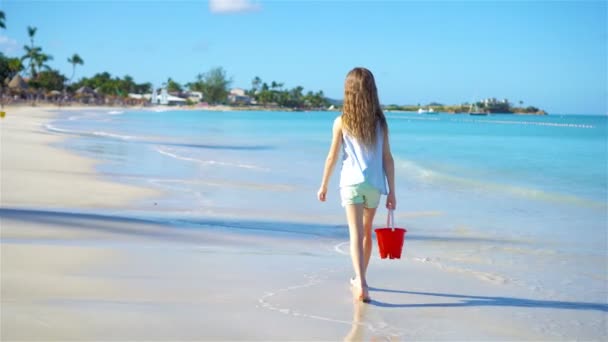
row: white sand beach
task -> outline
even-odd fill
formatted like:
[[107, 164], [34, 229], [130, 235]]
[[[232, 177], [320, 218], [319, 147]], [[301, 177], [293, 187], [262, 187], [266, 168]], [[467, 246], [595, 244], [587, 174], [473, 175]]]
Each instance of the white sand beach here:
[[[0, 121], [2, 188], [1, 200], [2, 206], [37, 207], [86, 207], [90, 208], [103, 207], [123, 208], [134, 200], [158, 195], [155, 191], [118, 184], [101, 179], [94, 169], [95, 161], [76, 156], [52, 145], [59, 142], [61, 138], [46, 131], [43, 126], [55, 115], [56, 108], [9, 107], [5, 118]], [[62, 110], [78, 111], [84, 109], [76, 107]]]
[[485, 243], [480, 237], [445, 237], [420, 234], [416, 239], [406, 239], [404, 257], [398, 260], [381, 260], [374, 249], [370, 267], [371, 305], [353, 301], [348, 280], [352, 273], [347, 241], [328, 238], [293, 238], [286, 235], [264, 236], [217, 228], [219, 220], [200, 217], [200, 224], [212, 229], [196, 229], [176, 223], [134, 218], [128, 211], [132, 206], [149, 207], [164, 194], [154, 189], [116, 183], [95, 170], [96, 162], [56, 146], [62, 138], [43, 129], [56, 113], [47, 108], [7, 108], [7, 116], [0, 121], [1, 165], [0, 185], [1, 311], [1, 340], [288, 340], [311, 341], [367, 340], [382, 341], [423, 340], [606, 340], [607, 306], [603, 303], [574, 301], [556, 294], [550, 298], [499, 274], [444, 267], [437, 260], [416, 258], [426, 246], [445, 248]]

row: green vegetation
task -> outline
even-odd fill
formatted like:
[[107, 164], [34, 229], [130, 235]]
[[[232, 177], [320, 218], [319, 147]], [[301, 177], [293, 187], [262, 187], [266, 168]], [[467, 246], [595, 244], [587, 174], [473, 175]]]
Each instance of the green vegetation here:
[[124, 76], [122, 79], [118, 77], [113, 77], [107, 71], [102, 73], [99, 73], [90, 78], [84, 78], [68, 87], [71, 92], [75, 92], [84, 87], [100, 95], [127, 97], [129, 93], [142, 93], [151, 92], [152, 85], [148, 83], [137, 84], [130, 75]]
[[181, 92], [183, 89], [181, 85], [170, 78], [169, 78], [166, 84], [167, 91], [170, 92]]
[[[66, 60], [72, 65], [72, 73], [69, 78], [49, 66], [49, 62], [53, 60], [52, 56], [44, 52], [42, 47], [36, 45], [35, 37], [38, 31], [36, 27], [28, 26], [27, 31], [29, 39], [29, 44], [24, 46], [24, 54], [20, 57], [9, 57], [0, 53], [0, 84], [3, 92], [16, 75], [25, 72], [25, 85], [10, 90], [13, 94], [32, 99], [37, 98], [42, 94], [56, 94], [60, 92], [64, 95], [77, 98], [94, 97], [103, 102], [104, 97], [112, 99], [126, 99], [130, 93], [140, 94], [149, 93], [155, 90], [150, 83], [137, 83], [128, 75], [122, 78], [113, 76], [107, 72], [98, 73], [91, 77], [75, 81], [76, 67], [84, 64], [84, 60], [79, 54], [75, 53]], [[293, 108], [297, 109], [310, 108], [326, 108], [329, 104], [322, 91], [315, 92], [309, 91], [305, 94], [303, 87], [297, 86], [291, 89], [283, 89], [284, 84], [273, 81], [269, 84], [256, 77], [252, 82], [252, 87], [239, 95], [235, 94], [229, 104], [241, 105], [258, 104], [270, 107]], [[193, 82], [182, 85], [170, 78], [164, 85], [169, 93], [179, 95], [183, 93], [184, 89], [201, 92], [205, 102], [212, 104], [228, 104], [232, 79], [228, 77], [226, 71], [221, 67], [215, 67], [204, 73], [198, 74]], [[5, 17], [4, 12], [0, 11], [0, 28], [5, 28]], [[194, 104], [190, 99], [185, 103]]]
[[207, 103], [218, 104], [226, 102], [226, 98], [229, 92], [228, 88], [232, 81], [232, 80], [228, 78], [224, 69], [220, 67], [216, 67], [203, 74], [198, 74], [194, 82], [187, 84], [190, 90], [202, 92]]
[[284, 83], [279, 83], [273, 80], [269, 85], [261, 80], [261, 78], [256, 76], [252, 81], [252, 86], [246, 93], [258, 103], [265, 106], [276, 106], [301, 109], [316, 108], [325, 108], [329, 106], [329, 102], [322, 90], [317, 92], [309, 91], [304, 95], [304, 87], [298, 86], [291, 89], [283, 89]]
[[73, 54], [73, 56], [67, 59], [69, 60], [67, 60], [71, 65], [72, 63], [73, 69], [72, 75], [70, 78], [70, 82], [72, 81], [75, 74], [75, 71], [76, 65], [82, 65], [84, 64], [84, 60], [77, 54]]
[[[124, 104], [130, 93], [143, 94], [155, 91], [150, 83], [136, 83], [131, 76], [113, 77], [109, 72], [100, 72], [89, 78], [85, 77], [74, 83], [77, 65], [84, 65], [84, 59], [75, 53], [66, 60], [72, 65], [72, 76], [68, 78], [49, 66], [49, 62], [53, 60], [52, 56], [44, 52], [41, 46], [36, 46], [35, 41], [37, 27], [27, 26], [29, 45], [24, 46], [24, 54], [20, 57], [8, 57], [0, 52], [0, 96], [9, 88], [12, 94], [25, 98], [38, 99], [41, 95], [45, 97], [49, 95], [56, 96], [60, 94], [69, 98], [95, 98], [97, 103], [110, 99]], [[194, 81], [182, 86], [171, 78], [164, 85], [169, 93], [179, 95], [183, 94], [185, 88], [203, 93], [203, 101], [211, 104], [260, 105], [266, 108], [316, 109], [332, 107], [339, 110], [342, 105], [341, 101], [327, 99], [322, 90], [304, 92], [303, 86], [297, 86], [290, 89], [284, 88], [284, 84], [274, 81], [267, 83], [257, 76], [252, 80], [250, 89], [237, 91], [231, 94], [229, 87], [233, 81], [222, 67], [215, 67], [204, 73], [197, 75]], [[477, 102], [477, 107], [482, 111], [490, 113], [527, 113], [544, 114], [545, 112], [533, 106], [524, 107], [523, 102], [519, 100], [519, 107], [514, 107], [506, 100], [487, 99], [482, 102]], [[425, 106], [415, 105], [389, 105], [384, 107], [385, 110], [404, 111], [417, 111], [421, 108], [432, 108], [435, 112], [468, 113], [471, 106], [467, 103], [459, 105], [445, 105], [433, 102]], [[6, 28], [6, 19], [4, 11], [0, 11], [0, 28]], [[23, 72], [28, 78], [18, 79], [10, 88], [8, 83]], [[196, 104], [188, 98], [187, 105]], [[137, 103], [129, 99], [128, 103]], [[139, 103], [143, 103], [139, 97]]]
[[31, 80], [28, 85], [34, 89], [55, 90], [59, 90], [63, 88], [67, 77], [64, 76], [56, 70], [48, 69], [50, 70], [45, 70], [38, 73], [35, 79]]
[[16, 57], [12, 58], [6, 57], [4, 54], [0, 53], [0, 80], [4, 80], [5, 84], [8, 84], [12, 78], [24, 69], [21, 59]]
[[[476, 102], [475, 104], [479, 111], [487, 113], [498, 113], [539, 114], [546, 114], [545, 111], [533, 106], [523, 107], [515, 107], [510, 104], [508, 100], [498, 101], [494, 99], [487, 99], [487, 100]], [[397, 105], [393, 104], [384, 106], [384, 110], [393, 111], [405, 111], [416, 112], [421, 108], [426, 110], [427, 109], [432, 108], [434, 112], [452, 113], [456, 114], [461, 113], [469, 113], [471, 109], [471, 104], [465, 103], [458, 105], [446, 105], [434, 102], [427, 105]], [[519, 101], [520, 105], [522, 105], [523, 101]]]
[[54, 58], [50, 55], [43, 53], [42, 48], [38, 46], [35, 46], [34, 41], [35, 35], [37, 31], [37, 27], [27, 27], [28, 35], [30, 39], [30, 46], [23, 46], [26, 52], [22, 59], [22, 60], [28, 60], [28, 68], [30, 71], [30, 75], [32, 78], [36, 78], [38, 71], [42, 69], [50, 69], [47, 63]]

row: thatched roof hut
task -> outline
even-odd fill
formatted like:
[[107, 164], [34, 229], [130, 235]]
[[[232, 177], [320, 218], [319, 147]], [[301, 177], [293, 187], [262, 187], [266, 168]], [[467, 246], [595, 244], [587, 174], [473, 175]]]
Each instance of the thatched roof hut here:
[[94, 92], [90, 87], [84, 86], [80, 88], [76, 91], [77, 94], [82, 95], [94, 95]]
[[18, 74], [13, 77], [13, 78], [9, 83], [8, 85], [9, 89], [13, 90], [14, 91], [24, 91], [28, 89], [28, 85], [27, 84], [19, 74]]

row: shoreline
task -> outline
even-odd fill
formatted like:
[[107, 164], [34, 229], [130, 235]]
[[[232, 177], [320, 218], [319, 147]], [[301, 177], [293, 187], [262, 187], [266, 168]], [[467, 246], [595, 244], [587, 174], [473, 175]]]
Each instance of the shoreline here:
[[0, 207], [50, 207], [67, 208], [71, 207], [98, 208], [122, 208], [137, 200], [154, 198], [162, 195], [156, 190], [117, 183], [106, 179], [94, 169], [101, 161], [88, 158], [56, 146], [66, 139], [42, 128], [60, 114], [48, 108], [21, 108], [8, 109], [5, 117], [0, 120], [0, 139], [2, 143], [1, 157], [2, 169], [1, 181], [3, 189], [0, 199]]
[[[363, 305], [353, 300], [348, 281], [352, 274], [347, 238], [315, 236], [307, 239], [281, 234], [260, 234], [255, 230], [244, 232], [249, 223], [247, 217], [215, 218], [200, 214], [190, 226], [187, 221], [143, 219], [130, 216], [128, 211], [140, 200], [162, 195], [148, 189], [110, 181], [95, 168], [101, 161], [80, 156], [60, 146], [63, 137], [40, 128], [57, 114], [46, 109], [35, 107], [21, 111], [11, 109], [0, 123], [2, 197], [0, 202], [1, 236], [1, 339], [161, 340], [340, 340], [344, 339], [379, 340], [541, 340], [602, 339], [608, 305], [583, 296], [568, 297], [558, 293], [544, 292], [517, 279], [503, 276], [495, 259], [482, 270], [447, 263], [427, 252], [434, 247], [449, 255], [460, 247], [462, 253], [452, 255], [481, 263], [471, 249], [501, 246], [463, 228], [460, 235], [446, 236], [414, 230], [406, 239], [404, 257], [400, 260], [381, 260], [375, 245], [370, 263], [371, 305]], [[273, 228], [268, 219], [255, 222], [263, 229]], [[91, 109], [117, 111], [117, 107], [84, 107]], [[525, 244], [514, 246], [529, 254]], [[304, 223], [303, 228], [316, 228]]]
[[[10, 110], [20, 108], [36, 108], [51, 109], [60, 111], [81, 110], [85, 109], [94, 110], [129, 110], [152, 111], [171, 111], [175, 110], [194, 111], [216, 111], [220, 112], [239, 111], [277, 111], [298, 113], [299, 112], [315, 112], [319, 111], [326, 112], [342, 112], [338, 109], [323, 109], [319, 108], [311, 109], [286, 108], [269, 106], [241, 106], [219, 105], [195, 106], [197, 105], [187, 106], [164, 106], [160, 105], [148, 106], [135, 105], [129, 106], [106, 106], [79, 104], [80, 103], [61, 106], [50, 103], [40, 103], [35, 106], [25, 103], [20, 104], [11, 104], [5, 105], [3, 111], [7, 112]], [[412, 111], [395, 109], [384, 109], [383, 112], [388, 113], [402, 113], [424, 115], [437, 115], [442, 114], [452, 115], [475, 116], [465, 112], [459, 112], [441, 111], [430, 113], [423, 113], [421, 114], [416, 111]], [[499, 115], [544, 116], [577, 115], [575, 114], [565, 114], [553, 113], [551, 114], [544, 112], [529, 112], [487, 113], [483, 115]], [[604, 115], [602, 114], [585, 114], [588, 115]]]

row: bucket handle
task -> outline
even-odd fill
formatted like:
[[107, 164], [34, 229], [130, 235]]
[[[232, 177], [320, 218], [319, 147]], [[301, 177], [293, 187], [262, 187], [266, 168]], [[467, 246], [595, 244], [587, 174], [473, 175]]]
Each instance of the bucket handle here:
[[393, 209], [389, 209], [388, 211], [387, 218], [387, 227], [390, 227], [394, 232], [394, 211]]

